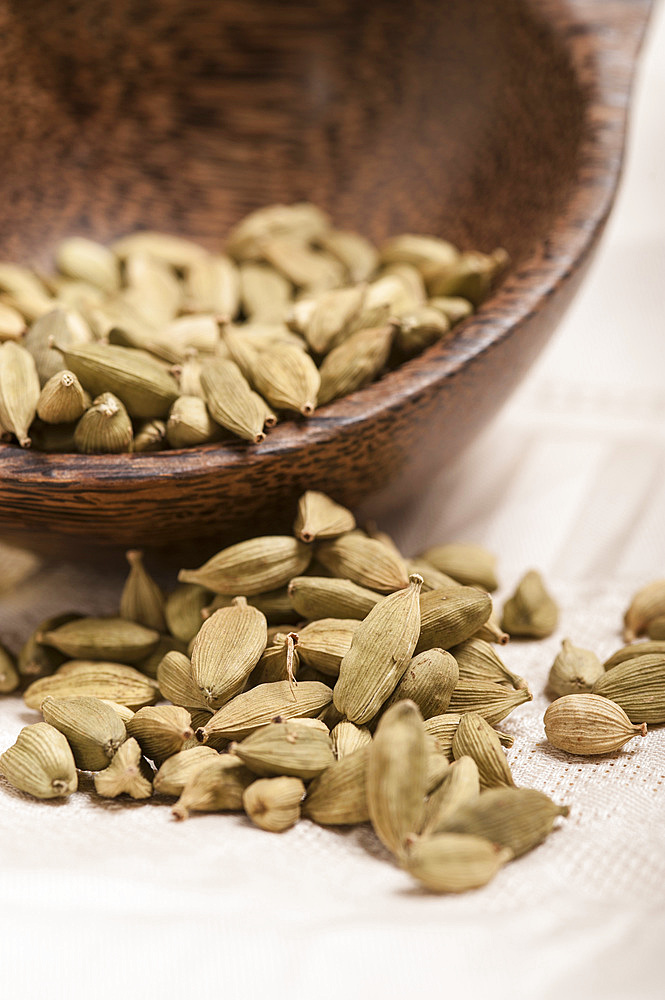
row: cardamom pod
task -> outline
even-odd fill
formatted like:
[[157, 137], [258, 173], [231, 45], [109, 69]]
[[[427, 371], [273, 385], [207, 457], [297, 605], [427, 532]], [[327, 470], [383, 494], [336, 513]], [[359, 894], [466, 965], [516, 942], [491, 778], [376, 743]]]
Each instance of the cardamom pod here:
[[56, 424], [68, 423], [78, 420], [91, 404], [90, 398], [81, 385], [75, 374], [66, 370], [62, 370], [51, 377], [42, 388], [37, 404], [36, 412], [40, 419], [47, 423]]
[[239, 743], [232, 743], [230, 749], [251, 771], [260, 776], [292, 776], [307, 781], [316, 777], [335, 762], [329, 733], [313, 727], [299, 725], [288, 722], [275, 722], [257, 729]]
[[477, 764], [473, 758], [466, 756], [460, 756], [450, 766], [441, 784], [429, 796], [425, 805], [421, 832], [423, 836], [442, 832], [449, 818], [454, 815], [460, 806], [477, 800], [480, 794], [480, 779]]
[[111, 393], [120, 399], [131, 416], [149, 419], [165, 417], [178, 395], [177, 383], [158, 362], [143, 352], [128, 348], [105, 344], [69, 345], [57, 342], [56, 346], [65, 359], [66, 367], [76, 374], [84, 388], [94, 395]]
[[303, 202], [289, 205], [276, 204], [262, 207], [247, 215], [233, 227], [228, 237], [227, 250], [230, 255], [237, 260], [251, 260], [262, 259], [263, 240], [272, 236], [288, 236], [303, 243], [319, 242], [326, 234], [330, 227], [330, 220], [322, 210], [310, 203]]
[[193, 447], [202, 444], [220, 440], [224, 433], [221, 428], [211, 417], [204, 400], [198, 396], [188, 396], [182, 395], [173, 403], [166, 426], [166, 437], [171, 447], [176, 449]]
[[624, 646], [607, 659], [604, 664], [604, 669], [609, 670], [620, 663], [638, 656], [654, 654], [665, 654], [665, 641], [659, 640], [645, 641], [637, 643], [630, 643]]
[[317, 620], [323, 618], [364, 619], [381, 597], [380, 594], [354, 583], [350, 580], [325, 577], [296, 576], [292, 578], [288, 586], [289, 599], [296, 613], [309, 620]]
[[481, 786], [486, 789], [501, 786], [514, 786], [514, 781], [497, 733], [481, 715], [470, 711], [461, 717], [452, 745], [453, 754], [456, 759], [466, 756], [472, 758], [477, 765]]
[[[665, 580], [661, 579], [652, 582], [643, 587], [634, 595], [630, 604], [624, 615], [624, 640], [629, 643], [646, 632], [651, 621], [656, 618], [665, 615]], [[0, 423], [3, 423], [1, 410], [0, 412]]]
[[458, 664], [460, 680], [491, 682], [504, 685], [508, 685], [518, 689], [526, 687], [526, 681], [518, 675], [512, 673], [494, 651], [491, 645], [486, 640], [474, 636], [460, 644], [454, 646], [451, 651]]
[[119, 399], [111, 393], [103, 393], [94, 399], [93, 403], [84, 413], [76, 426], [74, 433], [74, 443], [78, 451], [85, 454], [106, 453], [117, 453], [130, 450], [132, 445], [133, 429], [128, 413]]
[[471, 302], [464, 298], [459, 296], [436, 296], [428, 299], [428, 305], [440, 311], [448, 320], [451, 326], [455, 325], [473, 314], [474, 308]]
[[66, 738], [53, 726], [40, 722], [23, 728], [14, 744], [0, 756], [0, 772], [15, 788], [41, 799], [47, 799], [71, 795], [79, 786], [74, 758]]
[[647, 730], [646, 723], [632, 725], [628, 716], [620, 706], [608, 698], [595, 694], [584, 693], [563, 696], [552, 703], [545, 712], [544, 721], [547, 740], [556, 748], [573, 754], [590, 755], [610, 753], [618, 750], [637, 734], [645, 737]]
[[192, 677], [202, 693], [207, 707], [217, 709], [234, 697], [244, 686], [267, 644], [267, 624], [265, 616], [255, 608], [248, 604], [244, 597], [235, 597], [231, 607], [217, 610], [205, 621], [195, 638], [191, 656]]
[[206, 588], [196, 584], [181, 583], [166, 597], [164, 611], [167, 626], [172, 635], [186, 643], [190, 642], [197, 633], [203, 621], [202, 612], [211, 599], [211, 592]]
[[166, 449], [166, 423], [162, 420], [150, 420], [138, 423], [136, 432], [132, 444], [132, 451], [137, 452], [157, 452]]
[[179, 581], [200, 584], [217, 593], [232, 595], [241, 594], [249, 596], [285, 586], [293, 576], [297, 576], [305, 571], [312, 557], [311, 547], [290, 536], [261, 536], [223, 549], [197, 570], [181, 570], [178, 575]]
[[389, 357], [394, 335], [394, 326], [387, 325], [361, 329], [352, 334], [325, 356], [320, 369], [320, 384], [316, 406], [322, 406], [337, 398], [351, 394], [374, 380], [385, 366]]
[[337, 678], [342, 658], [349, 652], [353, 638], [362, 623], [356, 619], [322, 618], [309, 623], [298, 631], [298, 651], [300, 659], [306, 664], [326, 675]]
[[325, 355], [346, 338], [354, 321], [358, 316], [363, 306], [366, 294], [366, 285], [359, 285], [325, 291], [313, 298], [299, 299], [294, 306], [290, 325], [304, 336], [313, 354]]
[[363, 236], [354, 232], [330, 229], [318, 239], [321, 247], [343, 264], [347, 270], [349, 279], [353, 283], [364, 282], [372, 277], [378, 266], [379, 259], [377, 249]]
[[108, 705], [96, 697], [80, 697], [60, 698], [48, 697], [42, 702], [41, 709], [45, 722], [54, 727], [65, 736], [72, 750], [77, 767], [84, 770], [98, 771], [106, 768], [119, 747], [127, 737], [125, 724], [118, 714]]
[[496, 574], [496, 557], [483, 547], [474, 544], [453, 543], [436, 546], [427, 549], [421, 557], [434, 565], [436, 569], [448, 575], [461, 585], [478, 586], [487, 591], [493, 591], [499, 586]]
[[325, 494], [317, 491], [307, 491], [299, 498], [297, 514], [294, 526], [294, 534], [304, 542], [308, 543], [317, 540], [335, 538], [347, 532], [355, 529], [356, 523], [353, 514], [346, 508], [334, 501]]
[[632, 722], [637, 723], [659, 724], [665, 721], [665, 654], [650, 654], [638, 656], [617, 665], [604, 673], [593, 685], [592, 692], [614, 701], [621, 707]]
[[293, 289], [290, 281], [272, 267], [261, 263], [247, 262], [240, 265], [240, 297], [244, 313], [251, 322], [268, 323], [281, 323], [288, 314], [291, 304]]
[[55, 255], [56, 265], [60, 272], [72, 278], [79, 279], [89, 283], [108, 293], [113, 293], [119, 288], [120, 282], [119, 262], [112, 250], [92, 240], [81, 237], [71, 237], [62, 241], [56, 246]]
[[420, 653], [411, 659], [405, 672], [393, 692], [383, 705], [382, 712], [386, 711], [390, 706], [401, 700], [411, 700], [417, 705], [424, 719], [440, 715], [446, 712], [453, 691], [459, 681], [459, 673], [456, 660], [450, 653], [440, 649], [434, 648]]
[[421, 619], [421, 633], [416, 649], [416, 653], [432, 648], [450, 649], [472, 636], [489, 616], [492, 604], [488, 594], [473, 587], [456, 586], [448, 589], [439, 589], [423, 594], [420, 599]]
[[392, 706], [382, 717], [369, 750], [366, 791], [369, 814], [375, 832], [384, 845], [394, 854], [401, 857], [408, 836], [415, 833], [420, 827], [423, 813], [427, 779], [427, 746], [420, 713], [414, 702], [402, 701]]
[[370, 745], [357, 750], [332, 764], [317, 778], [309, 785], [303, 807], [303, 815], [321, 825], [351, 825], [365, 822], [369, 820], [366, 786]]
[[464, 834], [442, 833], [434, 836], [420, 839], [410, 846], [404, 865], [408, 872], [430, 890], [436, 892], [463, 892], [484, 886], [493, 878], [504, 864], [513, 857], [509, 848], [500, 848], [483, 838]]
[[[448, 712], [441, 715], [433, 717], [424, 721], [425, 732], [436, 737], [443, 751], [447, 753], [450, 761], [453, 761], [452, 745], [455, 734], [461, 718], [460, 713]], [[498, 732], [497, 734], [503, 747], [512, 747], [515, 739], [509, 734]]]
[[428, 797], [439, 787], [449, 771], [450, 764], [446, 750], [441, 745], [437, 739], [432, 734], [425, 734], [426, 748], [427, 755], [426, 764], [426, 776], [425, 793]]
[[38, 710], [46, 697], [52, 697], [58, 699], [85, 696], [116, 702], [134, 710], [156, 702], [160, 693], [155, 682], [131, 667], [122, 664], [82, 660], [72, 660], [62, 665], [55, 674], [38, 679], [27, 688], [23, 695], [26, 706]]
[[478, 836], [510, 850], [514, 858], [520, 857], [543, 842], [552, 831], [556, 818], [570, 814], [568, 806], [558, 806], [544, 793], [529, 788], [495, 788], [483, 793], [479, 798], [461, 805], [445, 824], [445, 832]]
[[167, 629], [164, 613], [164, 594], [159, 586], [148, 573], [143, 563], [143, 552], [139, 550], [129, 550], [125, 554], [130, 567], [130, 571], [123, 588], [120, 601], [120, 617], [161, 633]]
[[364, 724], [376, 715], [382, 704], [398, 684], [408, 665], [418, 638], [420, 625], [419, 597], [422, 578], [415, 575], [410, 578], [408, 587], [390, 594], [379, 601], [355, 631], [349, 650], [342, 659], [333, 697], [335, 707], [354, 723]]
[[175, 651], [170, 651], [164, 656], [157, 669], [157, 682], [162, 695], [174, 704], [192, 710], [196, 709], [205, 712], [210, 719], [210, 710], [203, 694], [193, 677], [191, 661], [185, 654]]
[[405, 561], [390, 548], [380, 541], [354, 531], [318, 545], [316, 555], [318, 561], [336, 577], [349, 580], [368, 589], [387, 593], [407, 587], [409, 579]]
[[0, 300], [0, 341], [13, 340], [15, 341], [20, 339], [24, 333], [26, 328], [26, 323], [22, 314], [12, 306]]
[[188, 782], [198, 770], [212, 760], [217, 760], [218, 752], [211, 747], [198, 745], [180, 751], [165, 759], [154, 777], [153, 784], [155, 793], [164, 795], [179, 796]]
[[334, 258], [303, 243], [300, 238], [294, 238], [287, 236], [270, 236], [262, 240], [260, 246], [261, 258], [266, 261], [296, 286], [310, 293], [338, 287], [344, 283], [345, 276], [343, 266]]
[[38, 277], [30, 269], [14, 264], [5, 262], [0, 264], [0, 291], [7, 293], [13, 306], [19, 310], [27, 320], [31, 321], [36, 319], [52, 308], [53, 301], [50, 297], [45, 287]]
[[245, 767], [239, 759], [230, 754], [223, 754], [208, 762], [197, 770], [186, 783], [178, 801], [172, 808], [172, 813], [177, 820], [187, 819], [191, 811], [207, 812], [230, 811], [240, 811], [243, 807], [243, 793], [255, 780], [255, 776]]
[[563, 639], [561, 651], [557, 655], [550, 670], [548, 680], [548, 686], [551, 692], [558, 697], [565, 695], [591, 691], [596, 680], [603, 675], [604, 669], [598, 657], [594, 652], [576, 646], [568, 639]]
[[344, 720], [336, 724], [330, 733], [335, 758], [339, 760], [370, 744], [372, 740], [372, 735], [369, 729]]
[[243, 806], [247, 815], [257, 826], [270, 832], [281, 832], [293, 826], [300, 819], [300, 805], [305, 793], [305, 787], [302, 781], [295, 777], [275, 777], [255, 781], [244, 790], [243, 797]]
[[15, 435], [21, 447], [30, 447], [31, 441], [29, 434], [30, 425], [34, 419], [40, 394], [39, 379], [33, 357], [24, 347], [12, 341], [6, 341], [0, 345], [0, 426], [7, 432]]
[[502, 248], [498, 248], [488, 255], [477, 251], [461, 253], [453, 265], [428, 269], [425, 275], [428, 294], [432, 297], [462, 297], [468, 300], [476, 307], [487, 297], [497, 276], [508, 266], [509, 260], [507, 252]]
[[500, 620], [495, 610], [493, 609], [488, 619], [474, 634], [477, 638], [502, 645], [508, 644], [510, 637], [501, 627]]
[[180, 270], [186, 271], [208, 256], [205, 249], [199, 245], [182, 237], [149, 230], [142, 230], [130, 234], [115, 241], [110, 248], [120, 259], [125, 260], [131, 255], [138, 254], [144, 254]]
[[317, 404], [317, 397], [321, 381], [321, 376], [312, 358], [299, 347], [285, 342], [261, 349], [252, 368], [250, 380], [256, 390], [274, 409], [298, 412], [305, 416], [311, 416]]
[[108, 798], [115, 798], [120, 795], [127, 794], [132, 798], [138, 800], [149, 798], [152, 793], [152, 770], [146, 760], [142, 757], [141, 748], [136, 740], [130, 737], [119, 747], [108, 767], [95, 773], [94, 778], [95, 790], [100, 796]]
[[488, 723], [493, 726], [506, 717], [517, 707], [533, 699], [532, 695], [528, 688], [512, 689], [506, 687], [485, 682], [460, 681], [452, 694], [449, 709], [462, 715], [468, 712], [474, 712], [483, 716]]
[[414, 234], [403, 234], [389, 238], [380, 246], [380, 260], [383, 265], [407, 263], [416, 268], [422, 273], [433, 267], [452, 266], [456, 264], [460, 255], [458, 250], [452, 243], [433, 236]]
[[127, 733], [137, 741], [146, 757], [153, 761], [158, 767], [169, 757], [181, 751], [185, 742], [193, 736], [190, 714], [185, 708], [173, 705], [161, 706], [147, 707], [138, 710], [127, 724]]
[[71, 658], [109, 661], [129, 664], [136, 663], [151, 653], [159, 640], [159, 634], [156, 630], [119, 617], [100, 618], [91, 617], [76, 619], [41, 634], [41, 641], [54, 647]]
[[33, 357], [41, 385], [45, 384], [50, 378], [63, 368], [62, 355], [54, 346], [56, 342], [61, 345], [85, 344], [92, 340], [92, 333], [83, 318], [76, 311], [60, 308], [52, 308], [34, 322], [23, 339], [23, 345]]
[[220, 709], [205, 726], [198, 729], [196, 735], [200, 742], [206, 743], [212, 738], [242, 739], [261, 726], [266, 725], [278, 715], [284, 720], [295, 717], [317, 715], [332, 699], [332, 690], [325, 685], [317, 682], [301, 682], [294, 689], [287, 680], [260, 685], [238, 695]]
[[450, 323], [442, 312], [427, 305], [421, 305], [401, 313], [394, 322], [395, 332], [395, 349], [402, 358], [409, 358], [419, 353], [427, 347], [443, 339], [450, 329]]
[[233, 319], [239, 310], [241, 289], [241, 276], [234, 262], [227, 256], [216, 254], [202, 257], [192, 262], [185, 273], [184, 284], [186, 298], [189, 309], [199, 312], [209, 312]]
[[17, 663], [18, 671], [23, 678], [31, 681], [54, 673], [56, 669], [64, 663], [67, 657], [62, 653], [54, 648], [42, 642], [42, 637], [45, 633], [83, 616], [74, 613], [65, 613], [45, 619], [39, 623], [19, 652]]
[[253, 390], [237, 364], [233, 361], [221, 358], [217, 358], [209, 360], [201, 370], [201, 385], [205, 401], [214, 421], [244, 439], [257, 444], [265, 438], [264, 427], [269, 421], [269, 411], [264, 400]]
[[503, 609], [502, 626], [511, 635], [535, 638], [544, 638], [553, 633], [558, 621], [558, 607], [546, 590], [540, 574], [532, 570], [525, 574], [519, 582], [514, 594], [505, 604]]

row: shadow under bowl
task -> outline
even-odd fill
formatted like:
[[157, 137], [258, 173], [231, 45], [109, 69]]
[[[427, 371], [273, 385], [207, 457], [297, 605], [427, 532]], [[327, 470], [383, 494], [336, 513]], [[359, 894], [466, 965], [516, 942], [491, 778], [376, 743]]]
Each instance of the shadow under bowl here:
[[535, 359], [576, 289], [610, 209], [619, 176], [631, 77], [651, 3], [647, 0], [608, 5], [596, 0], [458, 0], [283, 2], [276, 0], [178, 0], [110, 5], [93, 0], [0, 0], [0, 147], [2, 147], [0, 257], [49, 267], [55, 243], [66, 235], [83, 234], [105, 241], [138, 228], [156, 228], [190, 236], [210, 248], [219, 248], [229, 227], [249, 211], [264, 204], [308, 199], [330, 211], [336, 226], [358, 230], [377, 241], [403, 231], [439, 234], [466, 248], [507, 247], [513, 263], [498, 292], [447, 342], [430, 348], [371, 386], [318, 410], [310, 420], [280, 423], [260, 445], [233, 443], [165, 453], [109, 456], [51, 455], [0, 445], [0, 535], [18, 544], [76, 557], [96, 546], [218, 546], [251, 533], [289, 529], [297, 497], [305, 488], [322, 489], [347, 505], [380, 513], [403, 504], [469, 443], [497, 411]]

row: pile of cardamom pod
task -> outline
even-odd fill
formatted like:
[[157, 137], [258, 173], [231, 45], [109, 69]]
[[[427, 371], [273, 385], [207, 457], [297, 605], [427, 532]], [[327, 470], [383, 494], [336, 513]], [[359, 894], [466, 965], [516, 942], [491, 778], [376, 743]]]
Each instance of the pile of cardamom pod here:
[[[166, 597], [135, 552], [128, 553], [130, 571], [121, 596], [118, 618], [88, 618], [68, 613], [41, 623], [14, 660], [5, 649], [0, 653], [0, 691], [25, 685], [24, 702], [45, 720], [26, 727], [0, 759], [0, 772], [14, 787], [41, 798], [65, 797], [78, 789], [77, 770], [92, 771], [99, 796], [176, 796], [173, 815], [182, 820], [194, 811], [242, 811], [261, 828], [278, 833], [303, 817], [323, 825], [370, 823], [399, 864], [432, 891], [459, 892], [486, 884], [506, 862], [537, 846], [568, 811], [537, 790], [516, 787], [503, 750], [514, 742], [495, 725], [532, 697], [524, 680], [507, 668], [494, 649], [511, 635], [540, 638], [553, 633], [558, 610], [537, 572], [527, 572], [497, 620], [489, 593], [497, 587], [493, 555], [476, 545], [438, 545], [407, 561], [387, 535], [357, 528], [353, 514], [320, 492], [301, 496], [292, 536], [259, 537], [227, 547], [198, 569], [180, 571], [178, 586]], [[665, 655], [616, 654], [593, 678], [588, 654], [566, 642], [552, 670], [551, 686], [564, 695], [549, 708], [545, 723], [551, 743], [577, 753], [605, 753], [619, 748], [649, 721], [665, 721]], [[645, 629], [643, 614], [630, 617], [631, 635]]]
[[0, 263], [0, 396], [0, 433], [8, 440], [50, 452], [108, 453], [186, 448], [238, 437], [257, 444], [279, 419], [312, 414], [316, 408], [359, 389], [443, 337], [482, 302], [509, 261], [505, 250], [461, 252], [445, 239], [409, 234], [393, 237], [378, 249], [359, 234], [334, 229], [328, 216], [312, 204], [272, 205], [250, 214], [229, 233], [225, 254], [211, 252], [183, 238], [155, 232], [136, 232], [107, 247], [82, 237], [67, 238], [55, 248], [56, 275], [46, 276], [14, 263]]

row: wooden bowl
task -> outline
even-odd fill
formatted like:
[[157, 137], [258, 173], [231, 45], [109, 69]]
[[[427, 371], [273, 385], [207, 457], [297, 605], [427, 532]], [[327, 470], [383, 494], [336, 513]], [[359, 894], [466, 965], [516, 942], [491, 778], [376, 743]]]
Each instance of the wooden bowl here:
[[86, 0], [0, 0], [0, 96], [1, 200], [0, 257], [48, 266], [53, 245], [67, 234], [84, 234], [105, 241], [142, 226], [189, 235], [210, 248], [219, 247], [227, 228], [251, 209], [267, 203], [309, 199], [330, 211], [337, 225], [356, 229], [377, 240], [404, 231], [442, 234], [465, 248], [508, 247], [514, 264], [499, 290], [450, 342], [433, 347], [362, 391], [320, 409], [310, 420], [280, 424], [261, 445], [227, 444], [150, 455], [56, 456], [0, 447], [0, 534], [20, 544], [78, 555], [94, 544], [167, 546], [207, 539], [212, 549], [253, 532], [290, 528], [296, 497], [306, 488], [323, 489], [345, 504], [378, 511], [405, 503], [488, 422], [533, 362], [580, 281], [612, 203], [620, 169], [630, 82], [650, 6], [649, 0], [604, 3], [600, 0], [390, 0], [289, 3], [271, 0], [162, 0], [157, 4], [112, 4]]

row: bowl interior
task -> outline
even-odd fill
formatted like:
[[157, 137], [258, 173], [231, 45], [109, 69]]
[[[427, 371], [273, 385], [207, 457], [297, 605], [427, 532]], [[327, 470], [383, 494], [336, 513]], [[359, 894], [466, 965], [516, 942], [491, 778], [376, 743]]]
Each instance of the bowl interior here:
[[309, 199], [330, 210], [338, 226], [354, 228], [376, 239], [406, 230], [444, 234], [462, 246], [488, 250], [504, 244], [517, 263], [547, 231], [574, 175], [582, 122], [582, 101], [564, 46], [540, 18], [537, 4], [510, 0], [377, 0], [363, 5], [349, 0], [286, 4], [275, 0], [150, 0], [110, 5], [93, 0], [7, 3], [6, 27], [0, 40], [0, 145], [3, 149], [1, 255], [46, 265], [55, 241], [75, 232], [106, 240], [136, 228], [157, 227], [195, 237], [210, 247], [218, 246], [229, 226], [249, 210], [270, 202]]

